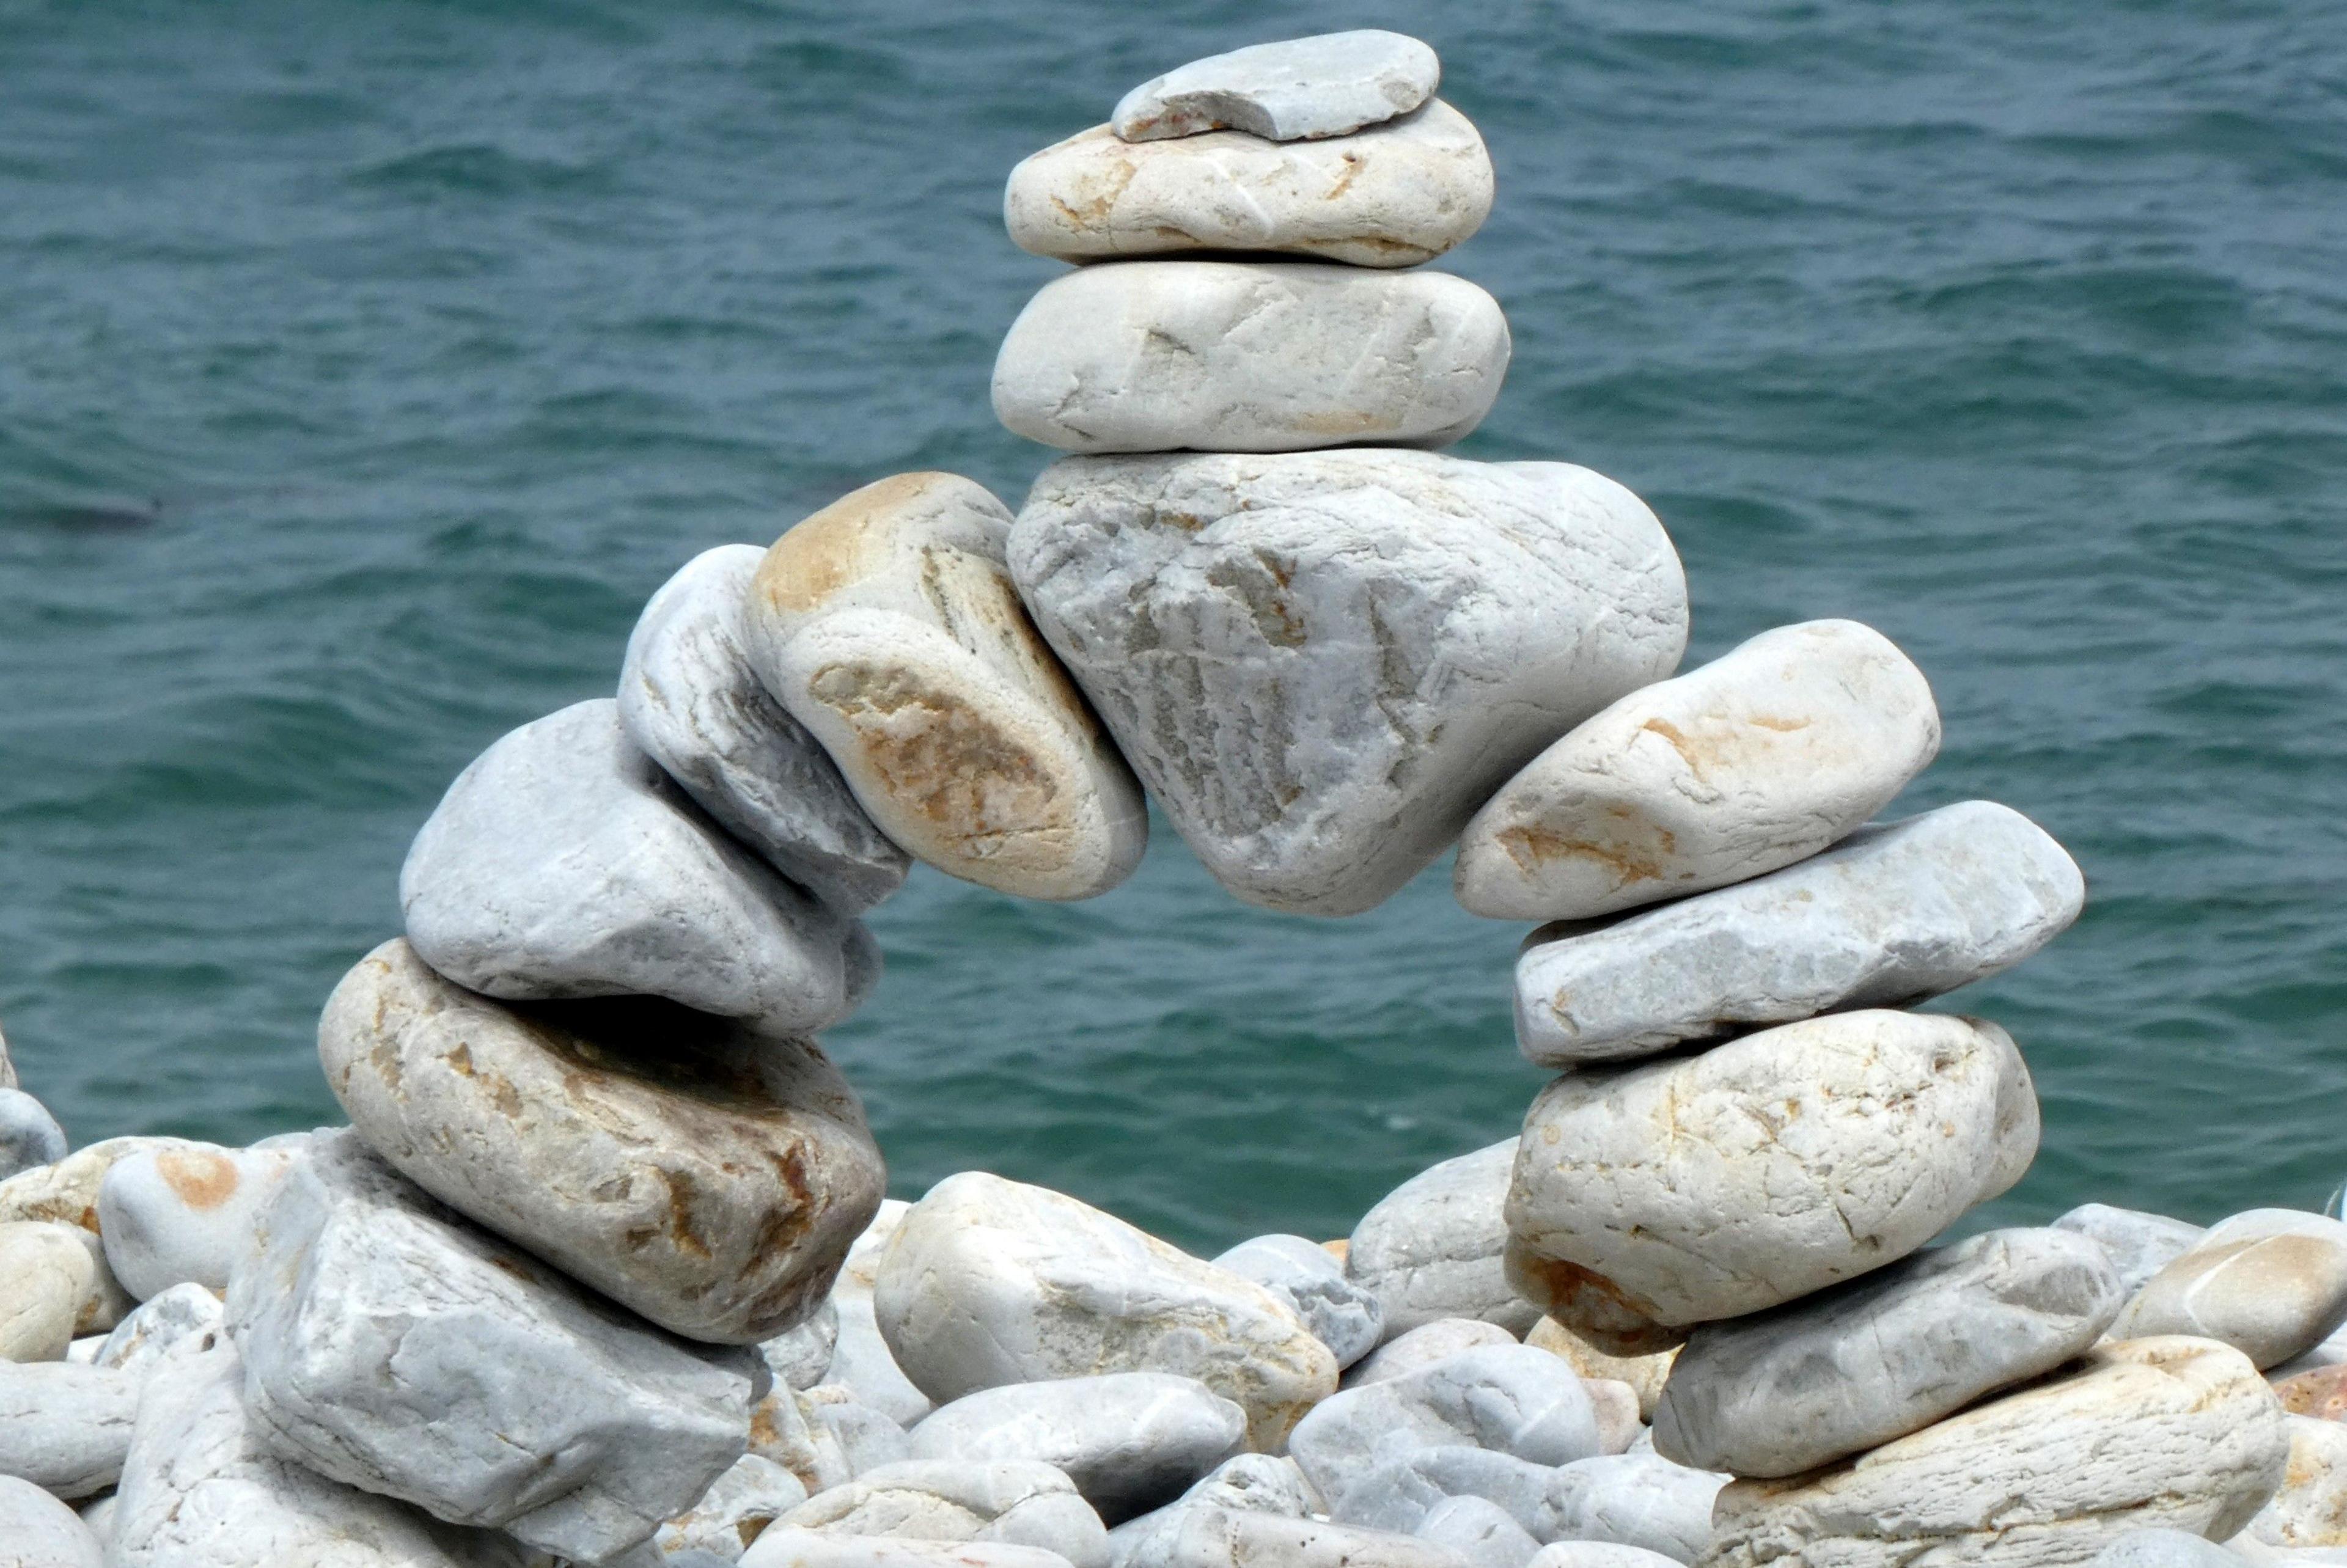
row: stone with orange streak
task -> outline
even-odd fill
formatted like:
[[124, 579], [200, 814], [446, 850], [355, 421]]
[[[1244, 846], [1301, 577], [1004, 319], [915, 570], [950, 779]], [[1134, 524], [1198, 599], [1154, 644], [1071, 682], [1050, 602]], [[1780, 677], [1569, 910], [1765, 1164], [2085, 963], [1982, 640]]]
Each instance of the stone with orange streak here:
[[749, 660], [770, 692], [826, 750], [857, 800], [887, 835], [910, 855], [949, 875], [1021, 897], [1060, 900], [1088, 898], [1118, 885], [1137, 866], [1146, 840], [1146, 814], [1137, 782], [1021, 607], [1003, 562], [1010, 514], [980, 486], [948, 473], [911, 473], [867, 485], [791, 528], [769, 549], [749, 589], [742, 630]]
[[1015, 434], [1071, 453], [1102, 454], [1194, 451], [1271, 453], [1357, 445], [1440, 446], [1460, 439], [1479, 425], [1500, 393], [1512, 346], [1505, 316], [1489, 292], [1461, 278], [1434, 272], [1379, 272], [1314, 262], [1144, 260], [1082, 269], [1052, 281], [1032, 298], [1006, 334], [994, 368], [991, 396], [998, 419]]
[[1626, 695], [1556, 741], [1482, 805], [1461, 835], [1453, 884], [1460, 904], [1474, 914], [1506, 919], [1583, 919], [1744, 881], [1801, 861], [1850, 834], [1890, 801], [1937, 755], [1942, 728], [1929, 684], [1910, 660], [1882, 634], [1853, 620], [1809, 621], [1764, 632], [1702, 667]]
[[825, 1300], [848, 1248], [880, 1204], [886, 1172], [853, 1091], [812, 1040], [768, 1036], [647, 998], [512, 1008], [454, 986], [395, 939], [364, 958], [334, 990], [319, 1028], [326, 1079], [362, 1136], [395, 1167], [461, 1213], [518, 1243], [620, 1304], [687, 1337], [734, 1345], [761, 1342], [795, 1327]]
[[180, 1284], [192, 1283], [217, 1292], [225, 1291], [237, 1261], [249, 1252], [255, 1221], [287, 1169], [301, 1157], [300, 1148], [231, 1149], [202, 1143], [136, 1150], [112, 1164], [100, 1184], [97, 1206], [106, 1255], [116, 1276], [132, 1297], [142, 1301]]
[[2271, 1208], [2246, 1211], [2220, 1222], [2153, 1276], [2128, 1303], [2110, 1332], [2118, 1338], [2154, 1334], [2191, 1334], [2219, 1340], [2244, 1351], [2260, 1368], [2280, 1365], [2313, 1347], [2347, 1321], [2347, 1222], [2302, 1211]]

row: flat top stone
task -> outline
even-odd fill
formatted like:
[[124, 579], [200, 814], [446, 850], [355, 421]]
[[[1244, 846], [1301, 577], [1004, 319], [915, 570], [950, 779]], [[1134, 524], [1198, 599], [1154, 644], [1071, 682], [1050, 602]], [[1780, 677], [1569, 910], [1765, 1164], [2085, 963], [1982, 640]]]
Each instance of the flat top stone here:
[[1129, 142], [1156, 139], [1232, 127], [1277, 142], [1341, 135], [1418, 108], [1440, 85], [1440, 62], [1433, 49], [1417, 39], [1384, 30], [1362, 29], [1255, 45], [1194, 61], [1136, 87], [1119, 103], [1112, 122], [1117, 135]]

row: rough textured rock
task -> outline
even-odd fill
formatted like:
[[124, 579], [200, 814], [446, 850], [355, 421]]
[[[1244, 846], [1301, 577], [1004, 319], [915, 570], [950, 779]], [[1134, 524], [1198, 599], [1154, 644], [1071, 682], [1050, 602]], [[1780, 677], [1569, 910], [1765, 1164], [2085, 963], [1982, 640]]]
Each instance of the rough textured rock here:
[[911, 859], [875, 825], [819, 742], [764, 688], [743, 645], [743, 610], [766, 550], [746, 544], [718, 547], [694, 558], [651, 598], [630, 641], [618, 696], [618, 715], [628, 735], [716, 821], [794, 882], [836, 909], [854, 914], [876, 905], [903, 885]]
[[1385, 1309], [1376, 1293], [1347, 1278], [1343, 1263], [1308, 1238], [1289, 1235], [1271, 1235], [1252, 1238], [1214, 1258], [1214, 1265], [1261, 1283], [1288, 1301], [1317, 1337], [1328, 1347], [1341, 1367], [1350, 1367], [1377, 1347], [1382, 1337]]
[[2287, 1413], [2335, 1421], [2347, 1420], [2347, 1365], [2329, 1365], [2283, 1378], [2270, 1373], [2269, 1378]]
[[0, 1360], [14, 1362], [63, 1361], [84, 1303], [93, 1288], [96, 1269], [90, 1254], [72, 1226], [50, 1221], [12, 1221], [0, 1224], [0, 1280], [7, 1281], [5, 1295], [0, 1295]]
[[760, 1351], [777, 1381], [795, 1389], [810, 1389], [825, 1380], [835, 1351], [841, 1324], [836, 1302], [827, 1299], [805, 1320], [794, 1328], [761, 1343]]
[[2289, 1436], [2289, 1457], [2280, 1487], [2247, 1526], [2247, 1532], [2255, 1542], [2287, 1549], [2347, 1547], [2347, 1428], [2332, 1421], [2291, 1415], [2285, 1417]]
[[1496, 400], [1512, 353], [1508, 326], [1497, 302], [1477, 285], [1447, 273], [1366, 271], [1318, 262], [1134, 261], [1064, 274], [1036, 293], [1007, 333], [993, 370], [992, 404], [999, 420], [1014, 434], [1071, 452], [1098, 454], [1178, 451], [1277, 453], [1368, 442], [1437, 446], [1471, 432]]
[[1031, 253], [1078, 262], [1189, 252], [1289, 253], [1378, 269], [1414, 265], [1441, 254], [1471, 236], [1488, 216], [1494, 192], [1490, 154], [1471, 123], [1450, 105], [1436, 100], [1405, 117], [1335, 139], [1279, 144], [1240, 132], [1214, 132], [1174, 141], [1127, 143], [1104, 124], [1037, 152], [1014, 168], [1005, 192], [1004, 215], [1012, 241]]
[[105, 1568], [101, 1542], [66, 1504], [32, 1483], [0, 1473], [0, 1568]]
[[440, 979], [400, 940], [370, 953], [337, 986], [320, 1025], [320, 1050], [329, 1083], [366, 1143], [425, 1190], [642, 1316], [687, 1337], [747, 1345], [801, 1322], [827, 1295], [848, 1245], [877, 1209], [886, 1173], [852, 1091], [811, 1041], [764, 1038], [661, 1003], [632, 1000], [509, 1009]]
[[1109, 1568], [1153, 1568], [1161, 1534], [1178, 1534], [1182, 1527], [1174, 1516], [1186, 1508], [1205, 1507], [1266, 1513], [1302, 1520], [1320, 1508], [1321, 1500], [1292, 1460], [1283, 1457], [1248, 1453], [1235, 1456], [1189, 1489], [1172, 1504], [1117, 1525], [1109, 1533]]
[[689, 1553], [703, 1553], [723, 1563], [736, 1563], [748, 1546], [777, 1519], [806, 1501], [807, 1491], [792, 1473], [769, 1460], [747, 1453], [714, 1482], [693, 1506], [661, 1524], [651, 1542], [637, 1551], [653, 1553], [642, 1560], [649, 1565], [672, 1562]]
[[1937, 754], [1941, 733], [1936, 706], [1922, 672], [1885, 637], [1853, 620], [1819, 620], [1770, 630], [1698, 669], [1632, 692], [1580, 724], [1528, 764], [1476, 814], [1462, 834], [1453, 879], [1459, 902], [1471, 913], [1507, 919], [1584, 919], [1746, 880], [1803, 860], [1862, 825]]
[[1213, 1266], [1072, 1198], [980, 1173], [965, 1173], [942, 1181], [904, 1216], [883, 1255], [874, 1299], [878, 1324], [897, 1363], [921, 1390], [941, 1402], [1004, 1384], [1122, 1371], [1156, 1371], [1193, 1377], [1247, 1412], [1249, 1446], [1267, 1450], [1337, 1385], [1336, 1361], [1285, 1300], [1254, 1282]]
[[941, 1407], [911, 1431], [907, 1457], [918, 1460], [1024, 1460], [1046, 1463], [1065, 1473], [1104, 1521], [1114, 1524], [1174, 1499], [1238, 1449], [1246, 1430], [1246, 1412], [1193, 1378], [1134, 1371], [1019, 1384], [979, 1390]]
[[1141, 84], [1121, 99], [1112, 121], [1116, 135], [1131, 142], [1182, 137], [1228, 127], [1274, 142], [1337, 136], [1413, 111], [1432, 95], [1440, 78], [1436, 52], [1420, 40], [1389, 31], [1366, 28], [1255, 45], [1196, 60]]
[[1491, 1323], [1514, 1337], [1537, 1322], [1541, 1313], [1507, 1278], [1503, 1259], [1509, 1236], [1503, 1211], [1517, 1152], [1517, 1140], [1512, 1139], [1437, 1163], [1398, 1187], [1366, 1213], [1351, 1235], [1345, 1266], [1349, 1278], [1375, 1294], [1382, 1304], [1386, 1341], [1444, 1319], [1466, 1317]]
[[2091, 1203], [2078, 1206], [2050, 1222], [2055, 1228], [2076, 1232], [2098, 1242], [2110, 1256], [2126, 1295], [2131, 1298], [2159, 1269], [2188, 1249], [2205, 1234], [2205, 1227], [2154, 1214]]
[[2073, 1232], [2007, 1228], [1918, 1253], [1873, 1273], [1770, 1311], [1699, 1327], [1678, 1355], [1653, 1420], [1655, 1450], [1679, 1463], [1749, 1477], [1783, 1477], [1811, 1470], [1922, 1429], [1987, 1394], [2048, 1372], [2093, 1346], [2124, 1305], [2115, 1273], [2100, 1245]]
[[998, 1460], [994, 1461], [910, 1462], [881, 1467], [850, 1483], [817, 1496], [784, 1517], [784, 1526], [831, 1534], [1027, 1545], [1057, 1553], [1076, 1568], [1106, 1568], [1107, 1534], [1098, 1517], [1064, 1476], [1045, 1463]]
[[1543, 1317], [1526, 1335], [1523, 1342], [1562, 1357], [1586, 1380], [1614, 1380], [1631, 1388], [1637, 1397], [1641, 1419], [1651, 1421], [1678, 1352], [1676, 1348], [1643, 1355], [1617, 1357], [1601, 1349], [1558, 1321]]
[[1650, 1550], [1684, 1563], [1696, 1562], [1711, 1541], [1714, 1501], [1728, 1477], [1681, 1466], [1652, 1453], [1594, 1458], [1563, 1467], [1547, 1495], [1550, 1526], [1540, 1532], [1542, 1539], [1597, 1540]]
[[1447, 1499], [1430, 1511], [1415, 1533], [1419, 1539], [1451, 1549], [1474, 1568], [1523, 1568], [1538, 1552], [1539, 1545], [1505, 1510], [1481, 1498], [1471, 1497]]
[[1289, 1443], [1291, 1455], [1323, 1496], [1339, 1500], [1375, 1462], [1411, 1448], [1464, 1445], [1502, 1453], [1537, 1465], [1558, 1466], [1595, 1456], [1601, 1450], [1595, 1415], [1579, 1376], [1546, 1352], [1518, 1345], [1471, 1350], [1415, 1373], [1336, 1394], [1317, 1406], [1297, 1425]]
[[226, 1290], [234, 1263], [251, 1250], [254, 1223], [288, 1168], [302, 1156], [300, 1149], [234, 1150], [206, 1143], [187, 1143], [133, 1151], [111, 1165], [99, 1185], [97, 1208], [107, 1259], [115, 1276], [130, 1296], [142, 1301], [182, 1284], [195, 1284], [215, 1292]]
[[0, 1361], [0, 1475], [26, 1481], [64, 1500], [88, 1498], [116, 1484], [138, 1413], [138, 1382], [134, 1375], [115, 1369], [64, 1363], [26, 1364]]
[[1915, 1250], [1968, 1208], [2007, 1189], [2025, 1172], [2038, 1143], [2037, 1104], [2026, 1070], [2010, 1037], [1992, 1023], [1952, 1017], [1867, 1010], [1823, 1017], [1745, 1036], [1700, 1054], [1624, 1068], [1594, 1068], [1551, 1083], [1529, 1112], [1507, 1205], [1511, 1276], [1560, 1321], [1615, 1354], [1656, 1350], [1695, 1324], [1762, 1310], [1884, 1266]]
[[2289, 1209], [2257, 1209], [2232, 1216], [2211, 1227], [2198, 1243], [2160, 1269], [2128, 1304], [2111, 1331], [2118, 1337], [2188, 1333], [2215, 1339], [2241, 1349], [2261, 1368], [2290, 1361], [2347, 1322], [2347, 1222]]
[[818, 1030], [848, 1016], [877, 979], [879, 956], [867, 930], [805, 894], [721, 829], [621, 731], [614, 701], [581, 702], [511, 732], [459, 774], [414, 843], [401, 871], [400, 894], [408, 938], [423, 959], [451, 980], [494, 998], [538, 1000], [647, 994], [784, 1034]]
[[2195, 1534], [2167, 1529], [2145, 1529], [2127, 1532], [2110, 1542], [2092, 1561], [2092, 1568], [2237, 1568], [2242, 1559], [2223, 1547]]
[[1059, 900], [1090, 897], [1122, 882], [1142, 858], [1147, 819], [1138, 784], [1027, 617], [1002, 564], [1010, 514], [982, 487], [951, 474], [914, 472], [862, 487], [788, 529], [767, 553], [750, 589], [743, 620], [744, 646], [764, 685], [825, 746], [862, 805], [893, 842], [947, 874], [1022, 897]]
[[1707, 1568], [1799, 1562], [1816, 1568], [1868, 1568], [1912, 1563], [1993, 1563], [2003, 1568], [2086, 1563], [2126, 1531], [2160, 1525], [2222, 1540], [2241, 1529], [2281, 1480], [2290, 1446], [2280, 1409], [2245, 1357], [2229, 1348], [2192, 1337], [2155, 1337], [2104, 1345], [2062, 1376], [1976, 1407], [1854, 1460], [1789, 1481], [1737, 1481], [1718, 1496]]
[[1440, 1318], [1408, 1331], [1389, 1340], [1346, 1371], [1340, 1386], [1346, 1389], [1404, 1376], [1471, 1349], [1494, 1345], [1505, 1346], [1516, 1342], [1516, 1337], [1498, 1325], [1473, 1318]]
[[1296, 912], [1347, 916], [1374, 907], [1439, 856], [1491, 792], [1561, 733], [1623, 693], [1669, 673], [1686, 643], [1686, 587], [1676, 557], [1654, 514], [1620, 485], [1568, 464], [1476, 464], [1430, 453], [1370, 448], [1279, 456], [1212, 456], [1067, 459], [1039, 477], [1010, 539], [1010, 568], [1036, 619], [1175, 826], [1224, 886], [1246, 902]]
[[1448, 1547], [1406, 1535], [1266, 1512], [1212, 1506], [1190, 1506], [1165, 1511], [1148, 1536], [1122, 1562], [1133, 1568], [1471, 1568], [1468, 1562]]
[[124, 1317], [100, 1346], [91, 1364], [102, 1368], [142, 1375], [179, 1345], [190, 1340], [198, 1341], [197, 1348], [210, 1348], [226, 1332], [226, 1316], [221, 1298], [204, 1286], [190, 1283], [172, 1286], [150, 1297]]
[[51, 1164], [67, 1157], [68, 1148], [65, 1132], [40, 1101], [18, 1089], [0, 1086], [0, 1180], [27, 1170]]
[[320, 1143], [284, 1180], [263, 1221], [260, 1253], [231, 1286], [228, 1317], [245, 1363], [247, 1408], [272, 1449], [337, 1481], [412, 1502], [450, 1523], [504, 1529], [524, 1543], [590, 1563], [637, 1543], [692, 1503], [741, 1456], [765, 1368], [753, 1351], [690, 1345], [624, 1316], [507, 1243], [475, 1229], [418, 1191], [346, 1133]]
[[741, 1558], [742, 1568], [1072, 1568], [1065, 1557], [1040, 1548], [989, 1542], [957, 1543], [827, 1534], [777, 1525], [762, 1535]]
[[1992, 802], [1967, 802], [1858, 833], [1829, 852], [1747, 883], [1693, 897], [1596, 927], [1559, 926], [1533, 933], [1516, 966], [1516, 1011], [1518, 1046], [1530, 1061], [1558, 1068], [1637, 1057], [1746, 1027], [1791, 1021], [1852, 1006], [1903, 1005], [2002, 971], [2037, 951], [2075, 920], [2084, 902], [2084, 877], [2062, 847], [2027, 818]]

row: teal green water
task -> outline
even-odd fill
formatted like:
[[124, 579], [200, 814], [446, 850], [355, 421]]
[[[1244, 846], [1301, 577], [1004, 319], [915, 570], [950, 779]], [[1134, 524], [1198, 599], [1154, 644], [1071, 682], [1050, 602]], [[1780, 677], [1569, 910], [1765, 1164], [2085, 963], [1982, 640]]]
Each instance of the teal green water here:
[[[1517, 357], [1497, 412], [1462, 454], [1585, 462], [1647, 496], [1673, 530], [1693, 581], [1696, 658], [1783, 620], [1855, 615], [1900, 640], [1936, 683], [1949, 744], [1907, 804], [1994, 796], [2045, 822], [2086, 866], [2093, 905], [2078, 927], [2030, 966], [1958, 999], [2010, 1025], [2033, 1061], [2047, 1112], [2045, 1154], [1996, 1216], [2039, 1217], [2091, 1196], [2206, 1218], [2256, 1203], [2316, 1204], [2347, 1170], [2347, 31], [2327, 0], [1454, 6], [956, 5], [0, 3], [0, 1014], [25, 1075], [81, 1140], [140, 1130], [239, 1140], [333, 1118], [311, 1030], [338, 974], [397, 924], [394, 880], [406, 842], [456, 771], [511, 725], [610, 687], [637, 608], [675, 566], [711, 543], [764, 539], [849, 487], [912, 466], [960, 469], [1015, 502], [1047, 456], [994, 425], [985, 391], [999, 335], [1053, 268], [1010, 248], [997, 203], [1018, 157], [1101, 118], [1126, 86], [1201, 52], [1337, 25], [1390, 24], [1430, 37], [1501, 171], [1496, 216], [1447, 266], [1488, 286], [1511, 312]], [[1460, 913], [1440, 867], [1370, 917], [1324, 924], [1241, 908], [1163, 830], [1132, 884], [1083, 907], [1025, 906], [925, 873], [873, 919], [890, 962], [876, 1000], [829, 1040], [865, 1093], [902, 1194], [971, 1164], [1060, 1185], [1194, 1245], [1274, 1227], [1331, 1235], [1408, 1173], [1511, 1132], [1540, 1078], [1512, 1052], [1506, 981], [1520, 930]]]

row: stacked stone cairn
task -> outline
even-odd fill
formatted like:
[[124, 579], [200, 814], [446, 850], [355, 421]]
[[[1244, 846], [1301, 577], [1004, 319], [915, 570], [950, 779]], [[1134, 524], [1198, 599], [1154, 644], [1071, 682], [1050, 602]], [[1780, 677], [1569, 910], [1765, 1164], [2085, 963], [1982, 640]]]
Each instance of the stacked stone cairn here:
[[[1425, 263], [1470, 236], [1491, 203], [1491, 167], [1423, 44], [1372, 31], [1247, 48], [1172, 71], [1011, 175], [1005, 211], [1020, 246], [1074, 263], [1011, 326], [993, 384], [1004, 424], [1062, 451], [1017, 515], [966, 478], [913, 473], [861, 488], [781, 536], [699, 556], [652, 598], [627, 650], [619, 693], [524, 725], [465, 770], [416, 839], [400, 881], [406, 933], [361, 959], [326, 1005], [319, 1050], [351, 1125], [232, 1148], [139, 1136], [75, 1151], [1, 1057], [0, 1568], [445, 1568], [557, 1563], [650, 1568], [1636, 1568], [2090, 1563], [2131, 1568], [2347, 1553], [2347, 1224], [2272, 1208], [2198, 1228], [2113, 1207], [1927, 1245], [2031, 1163], [2038, 1109], [2020, 1051], [1994, 1023], [1909, 1007], [2023, 960], [2075, 918], [2085, 888], [2068, 856], [2023, 815], [1983, 801], [1870, 824], [1939, 748], [1931, 689], [1886, 638], [1843, 620], [1781, 627], [1683, 675], [1686, 596], [1671, 541], [1635, 495], [1585, 468], [1441, 456], [1493, 403], [1510, 345], [1494, 301]], [[1061, 1194], [970, 1171], [897, 1204], [855, 1096], [813, 1039], [868, 995], [880, 962], [860, 917], [921, 863], [1017, 897], [1080, 900], [1117, 886], [1144, 848], [1144, 789], [1221, 884], [1251, 905], [1334, 917], [1371, 908], [1455, 845], [1457, 897], [1475, 915], [1539, 922], [1516, 970], [1520, 1048], [1557, 1077], [1511, 1139], [1412, 1177], [1338, 1242], [1262, 1235], [1204, 1261]]]

